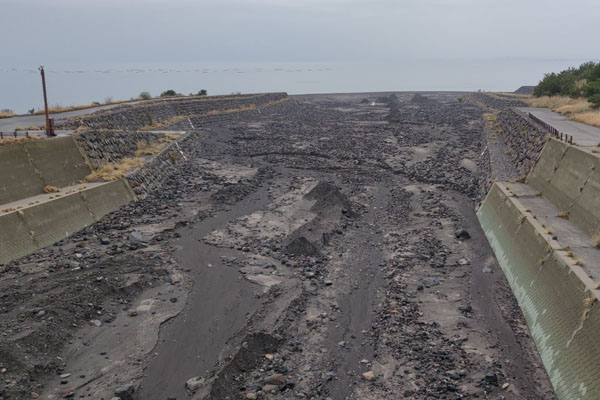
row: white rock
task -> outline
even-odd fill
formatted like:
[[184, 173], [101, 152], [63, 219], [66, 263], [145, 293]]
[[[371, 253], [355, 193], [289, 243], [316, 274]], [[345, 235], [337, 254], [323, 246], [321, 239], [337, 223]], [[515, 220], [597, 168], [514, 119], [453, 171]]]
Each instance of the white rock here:
[[204, 385], [205, 381], [205, 379], [198, 376], [196, 377], [191, 378], [185, 383], [186, 388], [192, 391], [194, 391]]

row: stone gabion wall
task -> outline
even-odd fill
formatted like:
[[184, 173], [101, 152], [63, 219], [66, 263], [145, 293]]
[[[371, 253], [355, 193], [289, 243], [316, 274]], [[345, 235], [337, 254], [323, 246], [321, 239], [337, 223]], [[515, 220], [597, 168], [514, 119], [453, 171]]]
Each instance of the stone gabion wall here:
[[116, 162], [123, 158], [134, 155], [138, 147], [138, 143], [142, 142], [150, 144], [156, 143], [165, 135], [160, 133], [140, 132], [102, 131], [88, 131], [75, 136], [79, 146], [86, 154], [91, 163], [93, 168], [97, 168], [102, 164]]
[[195, 132], [187, 134], [177, 141], [172, 142], [159, 153], [146, 161], [143, 166], [131, 172], [127, 177], [130, 185], [135, 194], [142, 197], [151, 191], [160, 187], [164, 180], [174, 173], [178, 167], [178, 165], [187, 161], [187, 156], [185, 156], [185, 151], [189, 145], [193, 145], [193, 143], [197, 138], [198, 133]]
[[506, 109], [498, 114], [497, 119], [503, 132], [503, 138], [510, 151], [510, 156], [514, 164], [522, 175], [526, 175], [538, 158], [549, 135], [547, 131], [530, 119], [518, 113], [511, 109]]
[[[490, 153], [488, 145], [488, 132], [484, 132], [482, 135], [482, 144], [481, 149], [480, 158], [478, 162], [478, 186], [479, 190], [477, 198], [478, 202], [479, 201], [483, 200], [487, 194], [493, 182], [492, 179], [492, 173], [491, 164]], [[489, 126], [485, 126], [484, 129], [489, 130]]]
[[498, 110], [502, 110], [513, 107], [527, 107], [527, 104], [515, 98], [513, 98], [496, 94], [491, 94], [484, 92], [474, 92], [464, 96], [463, 101], [479, 105], [483, 104], [484, 105], [490, 108]]
[[174, 124], [180, 128], [186, 126], [189, 130], [189, 123], [186, 117], [195, 118], [206, 116], [211, 116], [211, 113], [217, 113], [217, 116], [230, 114], [218, 114], [226, 110], [232, 110], [252, 106], [260, 107], [286, 99], [288, 93], [267, 93], [265, 94], [226, 96], [217, 96], [213, 97], [172, 99], [129, 105], [120, 106], [85, 116], [72, 118], [62, 123], [58, 128], [65, 129], [79, 129], [84, 128], [98, 130], [102, 129], [131, 131], [142, 130], [164, 130]]

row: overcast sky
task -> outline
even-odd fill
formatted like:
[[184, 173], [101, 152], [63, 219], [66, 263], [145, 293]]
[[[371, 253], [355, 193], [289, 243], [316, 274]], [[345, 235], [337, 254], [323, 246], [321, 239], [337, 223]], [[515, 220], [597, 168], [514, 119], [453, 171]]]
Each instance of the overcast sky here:
[[135, 62], [272, 61], [356, 61], [385, 62], [415, 59], [484, 59], [510, 57], [544, 59], [598, 59], [600, 4], [598, 0], [429, 0], [88, 0], [0, 0], [1, 66], [16, 66], [61, 63]]
[[523, 85], [534, 85], [547, 73], [600, 58], [599, 43], [600, 0], [209, 0], [0, 0], [0, 109], [7, 108], [21, 112], [42, 106], [38, 65], [46, 65], [50, 105], [70, 105], [101, 101], [106, 98], [127, 99], [147, 90], [155, 96], [168, 88], [188, 94], [205, 88], [212, 94], [286, 91], [290, 94], [403, 90], [483, 90], [511, 91]]

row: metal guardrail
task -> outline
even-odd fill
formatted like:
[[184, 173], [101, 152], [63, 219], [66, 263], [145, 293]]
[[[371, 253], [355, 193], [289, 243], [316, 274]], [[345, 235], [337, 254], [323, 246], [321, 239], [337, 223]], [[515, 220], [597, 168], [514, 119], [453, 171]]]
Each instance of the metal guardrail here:
[[574, 143], [573, 142], [573, 136], [565, 134], [557, 129], [546, 122], [537, 117], [530, 112], [529, 111], [528, 115], [530, 119], [531, 119], [541, 126], [549, 131], [555, 138], [570, 144]]
[[[0, 131], [0, 140], [12, 138], [16, 139], [19, 138], [28, 138], [31, 136], [29, 130], [16, 130], [12, 132]], [[44, 134], [44, 131], [39, 130], [41, 131], [33, 131], [39, 134]]]

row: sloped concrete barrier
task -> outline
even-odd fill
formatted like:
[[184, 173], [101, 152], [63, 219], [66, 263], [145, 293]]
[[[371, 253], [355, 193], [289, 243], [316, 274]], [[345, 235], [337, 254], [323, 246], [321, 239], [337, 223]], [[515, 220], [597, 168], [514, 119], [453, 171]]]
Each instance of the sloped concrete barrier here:
[[20, 208], [10, 207], [10, 211], [0, 211], [0, 265], [66, 238], [76, 232], [97, 221], [106, 214], [135, 199], [135, 197], [126, 180], [120, 180], [111, 182], [81, 185], [77, 188], [70, 188], [65, 190], [68, 194], [57, 197], [53, 195], [38, 196], [32, 205], [27, 205]]
[[589, 149], [573, 146], [552, 138], [545, 147], [539, 160], [534, 166], [527, 178], [528, 184], [537, 190], [560, 210], [569, 213], [569, 219], [589, 235], [593, 236], [600, 233], [600, 159]]
[[[479, 220], [524, 314], [527, 323], [557, 395], [561, 400], [600, 399], [600, 372], [598, 365], [600, 358], [600, 315], [599, 304], [600, 250], [595, 247], [587, 228], [593, 226], [599, 208], [592, 210], [600, 196], [596, 168], [590, 168], [595, 156], [581, 149], [551, 141], [546, 146], [529, 177], [529, 185], [504, 183], [495, 183], [477, 212]], [[571, 211], [574, 218], [572, 222], [556, 215], [562, 210]], [[551, 230], [552, 223], [559, 229]], [[536, 210], [546, 213], [536, 215]]]
[[63, 187], [75, 184], [84, 179], [92, 171], [72, 136], [56, 138], [16, 144], [0, 147], [0, 205], [43, 193], [45, 186]]

